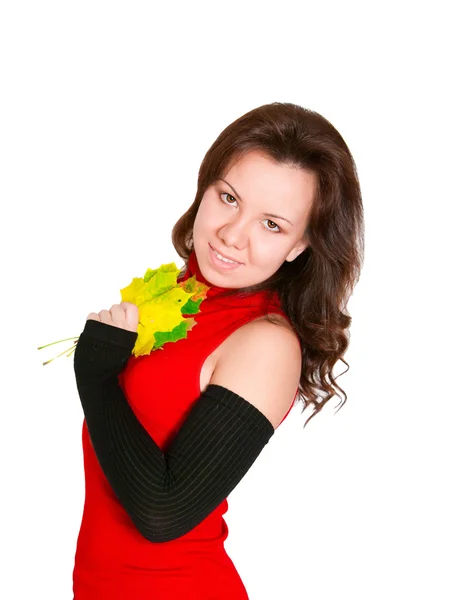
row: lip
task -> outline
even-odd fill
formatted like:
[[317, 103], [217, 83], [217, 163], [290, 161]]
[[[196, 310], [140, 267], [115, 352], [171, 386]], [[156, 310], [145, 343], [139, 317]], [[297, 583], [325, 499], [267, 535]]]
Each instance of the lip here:
[[243, 264], [242, 262], [236, 261], [230, 257], [223, 253], [219, 251], [209, 244], [210, 248], [213, 250], [217, 252], [225, 258], [226, 258], [235, 262], [238, 264]]
[[233, 270], [238, 268], [244, 264], [242, 263], [227, 263], [220, 260], [216, 255], [213, 248], [209, 243], [209, 249], [210, 259], [213, 265], [223, 271], [228, 270]]

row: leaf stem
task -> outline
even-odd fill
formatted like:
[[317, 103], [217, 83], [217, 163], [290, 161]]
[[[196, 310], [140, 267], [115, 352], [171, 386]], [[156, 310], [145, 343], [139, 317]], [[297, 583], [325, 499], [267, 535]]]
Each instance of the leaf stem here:
[[48, 344], [37, 348], [38, 350], [41, 349], [45, 348], [54, 344], [55, 344], [70, 340], [77, 339], [80, 337], [78, 336], [73, 336], [75, 337], [68, 338], [50, 343]]
[[[62, 352], [55, 357], [43, 363], [44, 366], [49, 363], [61, 356], [67, 352], [73, 351], [77, 344], [75, 343], [74, 345], [67, 349]], [[68, 354], [67, 356], [69, 356]]]

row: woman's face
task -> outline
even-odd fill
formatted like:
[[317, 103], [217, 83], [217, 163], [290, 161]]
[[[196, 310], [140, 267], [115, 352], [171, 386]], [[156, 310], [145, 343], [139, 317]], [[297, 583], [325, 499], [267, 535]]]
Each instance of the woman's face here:
[[[308, 246], [303, 238], [312, 204], [315, 190], [315, 176], [299, 168], [278, 165], [261, 152], [253, 150], [238, 161], [214, 184], [205, 190], [193, 227], [193, 243], [201, 273], [211, 284], [226, 288], [239, 288], [262, 283], [278, 270], [285, 260], [292, 261]], [[236, 268], [226, 269], [215, 263], [210, 246], [240, 264]]]

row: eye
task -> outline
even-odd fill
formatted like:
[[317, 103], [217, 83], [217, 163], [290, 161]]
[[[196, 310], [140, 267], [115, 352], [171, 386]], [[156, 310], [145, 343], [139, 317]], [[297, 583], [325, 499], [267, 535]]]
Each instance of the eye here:
[[[235, 201], [237, 200], [234, 197], [228, 193], [224, 193], [220, 194], [220, 197], [227, 196], [231, 198]], [[227, 203], [226, 201], [225, 203]]]
[[278, 225], [272, 221], [268, 219], [265, 220], [269, 222], [270, 223], [272, 223], [275, 227], [279, 228], [275, 231], [274, 229], [268, 228], [267, 229], [272, 232], [275, 233], [281, 233], [281, 231]]
[[[277, 224], [272, 221], [268, 219], [265, 220], [268, 221], [274, 225], [278, 229], [276, 230], [269, 227], [265, 227], [264, 229], [271, 232], [276, 233], [281, 233], [281, 229], [280, 228]], [[224, 193], [220, 194], [221, 199], [223, 196], [227, 196], [237, 202], [237, 201], [233, 196], [228, 193]], [[229, 206], [235, 204], [233, 203], [229, 204], [227, 201], [223, 200], [223, 202]]]

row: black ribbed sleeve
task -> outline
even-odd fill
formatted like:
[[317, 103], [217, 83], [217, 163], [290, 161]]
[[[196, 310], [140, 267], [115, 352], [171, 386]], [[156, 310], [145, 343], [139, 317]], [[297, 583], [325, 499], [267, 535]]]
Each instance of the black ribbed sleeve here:
[[[118, 382], [118, 374], [125, 368], [138, 334], [93, 320], [87, 320], [85, 328], [78, 341], [74, 357], [74, 368], [77, 386], [91, 440], [100, 465], [117, 497], [141, 534], [150, 542], [167, 542], [186, 534], [197, 525], [219, 505], [237, 485], [252, 465], [274, 433], [273, 425], [256, 407], [237, 394], [222, 386], [211, 384], [199, 397], [164, 454], [134, 414]], [[156, 398], [156, 402], [164, 402], [164, 398]]]

